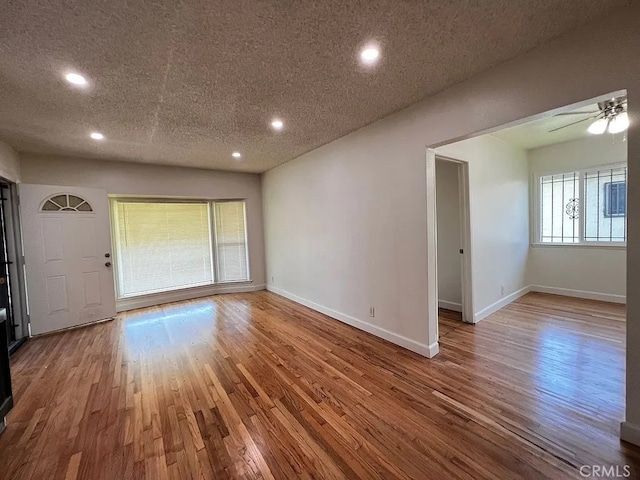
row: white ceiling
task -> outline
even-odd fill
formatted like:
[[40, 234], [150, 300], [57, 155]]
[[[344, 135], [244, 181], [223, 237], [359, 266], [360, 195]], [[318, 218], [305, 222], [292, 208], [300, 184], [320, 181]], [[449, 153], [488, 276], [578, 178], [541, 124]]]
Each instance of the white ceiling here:
[[[8, 0], [0, 8], [0, 138], [18, 150], [149, 163], [254, 172], [262, 172], [368, 124], [472, 76], [515, 57], [633, 0], [325, 0], [321, 1], [179, 0]], [[373, 68], [363, 68], [358, 61], [358, 51], [373, 40], [381, 46], [381, 62]], [[89, 77], [91, 88], [84, 90], [69, 88], [62, 74], [73, 69]], [[273, 116], [283, 118], [286, 127], [279, 133], [269, 128]], [[98, 143], [88, 137], [91, 131], [103, 132], [107, 139]], [[239, 162], [230, 157], [235, 149], [243, 154]]]
[[581, 112], [586, 112], [599, 111], [597, 103], [572, 110], [577, 115], [567, 115], [551, 116], [506, 129], [501, 130], [491, 133], [492, 136], [499, 138], [511, 144], [523, 149], [532, 149], [586, 137], [590, 136], [587, 130], [593, 120], [587, 120], [561, 129], [551, 133], [550, 130], [584, 119], [589, 119], [592, 115], [588, 113], [578, 114]]

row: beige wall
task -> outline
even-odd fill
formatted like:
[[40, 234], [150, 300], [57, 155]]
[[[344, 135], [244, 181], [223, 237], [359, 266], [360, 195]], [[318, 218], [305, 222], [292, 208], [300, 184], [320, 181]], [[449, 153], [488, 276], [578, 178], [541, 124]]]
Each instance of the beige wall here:
[[461, 255], [459, 251], [463, 246], [461, 233], [461, 208], [458, 171], [460, 167], [458, 163], [436, 159], [436, 166], [437, 241], [438, 297], [439, 307], [462, 311]]
[[173, 167], [146, 165], [79, 158], [70, 158], [22, 153], [21, 158], [22, 181], [25, 183], [92, 187], [106, 189], [109, 194], [152, 196], [164, 197], [169, 196], [217, 199], [246, 199], [250, 270], [252, 279], [255, 285], [265, 284], [263, 223], [262, 216], [261, 182], [260, 175]]
[[[537, 246], [533, 237], [534, 244], [530, 250], [528, 272], [528, 281], [530, 285], [546, 287], [558, 293], [586, 296], [611, 301], [625, 302], [626, 293], [626, 248], [617, 247]], [[536, 180], [539, 175], [565, 172], [610, 164], [627, 163], [627, 144], [619, 134], [614, 138], [608, 134], [580, 139], [530, 150], [527, 153], [532, 180], [531, 202], [537, 202], [533, 191], [537, 186]], [[532, 218], [535, 223], [535, 211], [532, 209]]]
[[[640, 444], [640, 350], [634, 347], [640, 342], [640, 164], [640, 71], [640, 6], [635, 5], [617, 12], [447, 90], [270, 171], [263, 178], [268, 278], [276, 278], [272, 286], [336, 316], [423, 353], [436, 333], [430, 331], [427, 306], [427, 207], [425, 147], [441, 145], [551, 110], [622, 89], [628, 90], [631, 125], [628, 138], [629, 160], [628, 324], [627, 331], [627, 414], [626, 439], [634, 435]], [[376, 318], [368, 317], [368, 306], [376, 303]], [[616, 25], [615, 36], [600, 26], [604, 24]], [[593, 66], [611, 65], [612, 51], [616, 60], [613, 68], [597, 68]]]
[[1, 177], [15, 183], [20, 182], [20, 164], [18, 155], [16, 151], [4, 142], [0, 141], [0, 177]]

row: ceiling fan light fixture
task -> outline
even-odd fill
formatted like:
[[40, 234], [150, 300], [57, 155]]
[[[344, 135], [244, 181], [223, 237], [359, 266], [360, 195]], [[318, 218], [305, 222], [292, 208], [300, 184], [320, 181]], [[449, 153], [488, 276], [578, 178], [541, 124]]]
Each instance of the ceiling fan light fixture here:
[[629, 120], [627, 112], [622, 112], [614, 117], [611, 121], [608, 128], [609, 133], [613, 134], [622, 132], [628, 129], [629, 125]]
[[592, 134], [597, 135], [603, 134], [606, 130], [609, 123], [609, 120], [605, 118], [601, 118], [593, 122], [588, 128], [588, 132]]

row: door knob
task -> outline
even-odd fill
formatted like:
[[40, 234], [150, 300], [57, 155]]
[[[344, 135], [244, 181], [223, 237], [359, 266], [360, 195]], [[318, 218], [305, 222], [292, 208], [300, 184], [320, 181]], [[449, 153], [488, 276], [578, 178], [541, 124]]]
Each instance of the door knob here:
[[105, 253], [105, 258], [110, 258], [111, 254], [110, 256], [110, 253]]
[[111, 265], [111, 262], [106, 262], [105, 265], [107, 267], [111, 267], [112, 263]]

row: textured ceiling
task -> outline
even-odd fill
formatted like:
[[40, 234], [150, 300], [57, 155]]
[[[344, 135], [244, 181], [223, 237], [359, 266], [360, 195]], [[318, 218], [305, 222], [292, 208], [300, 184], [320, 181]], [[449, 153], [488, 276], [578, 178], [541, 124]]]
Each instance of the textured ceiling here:
[[[262, 172], [515, 56], [629, 1], [625, 0], [368, 0], [280, 1], [217, 0], [4, 0], [0, 14], [0, 138], [19, 150], [231, 170]], [[381, 62], [369, 70], [358, 65], [358, 51], [371, 40], [381, 44]], [[70, 69], [88, 76], [92, 84], [88, 90], [70, 89], [62, 77]], [[285, 120], [285, 130], [276, 134], [268, 124], [276, 116]], [[102, 131], [108, 139], [98, 143], [87, 138], [90, 131]], [[244, 154], [240, 162], [230, 158], [234, 149]]]
[[[513, 127], [497, 131], [490, 134], [520, 148], [525, 149], [531, 149], [591, 136], [587, 130], [592, 121], [587, 120], [573, 125], [568, 125], [573, 122], [577, 122], [584, 119], [588, 119], [593, 115], [589, 113], [580, 114], [579, 112], [591, 112], [599, 110], [598, 103], [571, 110], [577, 115], [561, 116], [552, 116], [540, 119]], [[549, 131], [564, 126], [566, 127], [553, 132]]]

